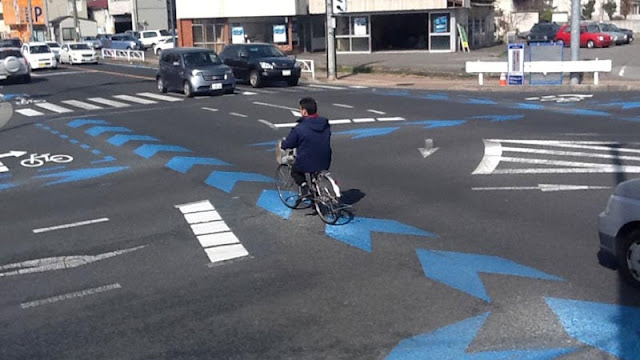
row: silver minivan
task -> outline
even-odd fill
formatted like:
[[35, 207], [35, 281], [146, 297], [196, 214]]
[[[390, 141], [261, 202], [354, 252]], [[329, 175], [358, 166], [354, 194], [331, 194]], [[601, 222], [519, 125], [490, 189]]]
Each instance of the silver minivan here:
[[0, 48], [0, 80], [15, 79], [25, 83], [31, 82], [30, 68], [20, 49], [14, 48]]

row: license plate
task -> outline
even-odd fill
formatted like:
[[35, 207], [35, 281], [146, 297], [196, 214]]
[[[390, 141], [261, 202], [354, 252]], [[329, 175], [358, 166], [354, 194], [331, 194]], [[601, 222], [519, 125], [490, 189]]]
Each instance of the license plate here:
[[38, 63], [39, 66], [46, 66], [47, 64], [43, 62]]
[[212, 90], [221, 90], [223, 88], [222, 84], [218, 83], [214, 84], [212, 84], [211, 87]]
[[282, 73], [283, 76], [291, 76], [291, 70], [283, 70]]

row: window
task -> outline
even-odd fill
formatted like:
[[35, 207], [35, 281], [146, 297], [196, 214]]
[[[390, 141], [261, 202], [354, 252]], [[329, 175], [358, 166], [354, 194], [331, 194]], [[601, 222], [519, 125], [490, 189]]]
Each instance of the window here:
[[205, 19], [200, 20], [195, 20], [192, 26], [194, 45], [198, 47], [204, 47], [209, 48], [219, 53], [224, 48], [225, 42], [225, 24], [214, 23], [213, 20]]
[[359, 52], [369, 52], [371, 39], [370, 30], [370, 20], [369, 16], [356, 15], [358, 16], [339, 16], [336, 21], [337, 23], [336, 31], [337, 43], [336, 42], [337, 51], [344, 52], [358, 51]]
[[30, 53], [35, 54], [43, 54], [50, 53], [51, 51], [48, 45], [37, 45], [35, 46], [31, 46], [29, 50]]
[[143, 38], [149, 38], [156, 37], [156, 33], [154, 32], [143, 32], [142, 35]]

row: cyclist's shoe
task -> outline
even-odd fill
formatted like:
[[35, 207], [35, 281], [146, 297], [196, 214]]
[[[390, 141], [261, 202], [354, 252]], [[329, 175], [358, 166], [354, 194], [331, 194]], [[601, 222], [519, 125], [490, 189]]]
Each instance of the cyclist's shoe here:
[[300, 198], [301, 200], [305, 200], [310, 199], [311, 196], [309, 187], [307, 183], [306, 182], [302, 184], [300, 188]]

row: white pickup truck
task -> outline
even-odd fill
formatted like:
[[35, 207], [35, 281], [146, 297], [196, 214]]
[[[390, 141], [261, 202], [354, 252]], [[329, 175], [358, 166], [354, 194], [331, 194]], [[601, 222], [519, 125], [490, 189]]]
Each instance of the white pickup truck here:
[[153, 48], [157, 44], [158, 44], [163, 40], [167, 38], [172, 36], [170, 32], [166, 30], [145, 30], [140, 32], [139, 40], [145, 50], [148, 48]]

